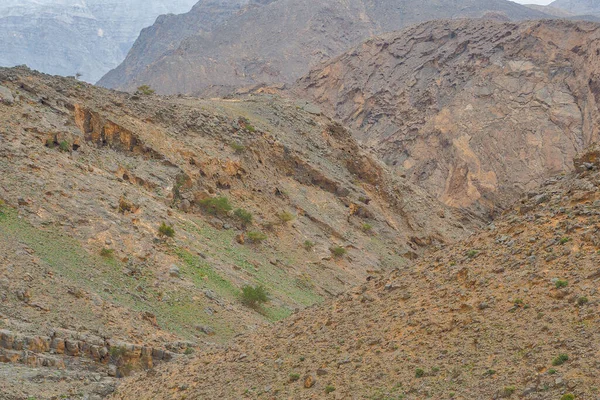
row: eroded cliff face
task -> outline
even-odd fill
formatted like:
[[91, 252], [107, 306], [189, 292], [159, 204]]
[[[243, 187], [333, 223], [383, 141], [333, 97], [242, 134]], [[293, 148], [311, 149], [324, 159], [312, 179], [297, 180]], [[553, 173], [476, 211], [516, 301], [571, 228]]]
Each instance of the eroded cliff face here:
[[317, 69], [298, 81], [294, 92], [310, 98], [352, 128], [359, 141], [375, 150], [383, 160], [451, 206], [476, 208], [485, 213], [505, 207], [525, 190], [534, 187], [549, 176], [572, 168], [571, 158], [586, 145], [599, 137], [598, 101], [600, 96], [599, 74], [600, 32], [596, 24], [585, 22], [548, 21], [517, 23], [500, 23], [488, 21], [461, 20], [427, 23], [396, 33], [373, 39]]

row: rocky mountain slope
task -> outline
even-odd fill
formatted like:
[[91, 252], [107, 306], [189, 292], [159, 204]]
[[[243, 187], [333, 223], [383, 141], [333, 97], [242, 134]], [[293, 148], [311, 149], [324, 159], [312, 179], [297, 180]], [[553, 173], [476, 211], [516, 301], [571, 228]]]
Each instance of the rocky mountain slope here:
[[310, 67], [339, 54], [375, 34], [393, 30], [430, 19], [487, 16], [494, 18], [522, 20], [547, 16], [542, 13], [508, 1], [500, 0], [421, 1], [409, 0], [400, 2], [392, 1], [338, 0], [325, 2], [314, 0], [279, 0], [257, 2], [226, 19], [214, 28], [196, 35], [190, 35], [195, 28], [189, 26], [211, 10], [212, 2], [201, 2], [188, 14], [160, 21], [142, 34], [123, 64], [103, 77], [99, 85], [131, 91], [143, 84], [150, 85], [161, 93], [193, 93], [214, 86], [232, 87], [257, 84], [290, 82], [307, 73]]
[[576, 153], [599, 137], [600, 68], [599, 24], [556, 20], [516, 23], [496, 23], [489, 21], [459, 20], [426, 23], [370, 40], [321, 67], [315, 69], [296, 84], [295, 92], [319, 104], [323, 110], [351, 128], [358, 140], [375, 151], [386, 163], [449, 205], [474, 209], [485, 214], [497, 212], [511, 203], [524, 191], [537, 186], [549, 176], [572, 168], [570, 161]]
[[[85, 395], [104, 396], [113, 389], [117, 378], [223, 342], [240, 333], [282, 319], [295, 311], [333, 297], [369, 277], [406, 264], [428, 251], [466, 236], [476, 224], [471, 216], [446, 207], [414, 185], [389, 173], [385, 166], [361, 151], [349, 133], [309, 105], [267, 96], [257, 96], [244, 100], [201, 100], [184, 97], [157, 97], [148, 92], [131, 95], [98, 88], [72, 79], [53, 77], [20, 68], [0, 70], [0, 390], [3, 399], [78, 397]], [[243, 303], [242, 289], [263, 286], [271, 299], [261, 307], [249, 307]]]
[[600, 174], [598, 170], [598, 150], [576, 162], [585, 166], [580, 173], [557, 177], [545, 182], [541, 188], [531, 192], [484, 231], [427, 257], [411, 267], [400, 268], [383, 278], [372, 279], [333, 301], [295, 314], [285, 321], [237, 339], [225, 348], [208, 350], [127, 380], [112, 398], [117, 399], [238, 399], [247, 398], [270, 399], [426, 399], [596, 399], [600, 384], [600, 320], [598, 316], [600, 275], [600, 244], [597, 233], [600, 220]]
[[3, 0], [0, 5], [0, 66], [10, 66], [26, 64], [30, 67], [47, 73], [65, 75], [82, 74], [82, 79], [94, 83], [107, 72], [123, 61], [142, 28], [152, 24], [160, 14], [188, 12], [196, 0], [172, 0], [167, 2], [160, 0], [129, 0], [125, 1], [107, 0]]

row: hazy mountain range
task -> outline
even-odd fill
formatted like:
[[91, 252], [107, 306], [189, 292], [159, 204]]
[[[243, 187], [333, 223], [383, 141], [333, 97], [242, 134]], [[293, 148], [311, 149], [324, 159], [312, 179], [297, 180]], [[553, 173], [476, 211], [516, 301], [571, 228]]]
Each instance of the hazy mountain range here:
[[135, 0], [125, 1], [109, 0], [3, 0], [0, 5], [0, 65], [7, 66], [26, 64], [30, 67], [50, 74], [71, 75], [81, 73], [84, 80], [94, 82], [122, 61], [136, 39], [141, 29], [153, 23], [159, 15], [167, 13], [181, 13], [189, 10], [197, 0]]

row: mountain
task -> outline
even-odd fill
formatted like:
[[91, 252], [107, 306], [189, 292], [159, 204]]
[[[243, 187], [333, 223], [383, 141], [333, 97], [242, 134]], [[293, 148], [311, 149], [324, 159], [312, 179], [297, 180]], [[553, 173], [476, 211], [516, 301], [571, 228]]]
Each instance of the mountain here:
[[596, 399], [599, 380], [600, 321], [597, 311], [600, 301], [598, 286], [600, 278], [597, 230], [600, 200], [599, 151], [595, 150], [578, 160], [577, 165], [585, 166], [579, 172], [553, 178], [525, 196], [486, 230], [424, 258], [409, 268], [400, 268], [384, 277], [372, 279], [326, 304], [296, 313], [287, 320], [236, 339], [225, 348], [204, 350], [192, 357], [159, 367], [151, 374], [142, 374], [126, 379], [111, 398], [116, 400], [181, 398], [196, 399], [234, 399], [247, 398], [284, 399], [491, 399], [515, 398], [536, 399]]
[[[360, 149], [348, 131], [320, 113], [315, 106], [271, 96], [256, 96], [243, 100], [202, 100], [185, 97], [158, 97], [147, 91], [132, 95], [106, 90], [69, 78], [52, 77], [22, 68], [0, 69], [0, 333], [0, 384], [3, 400], [31, 398], [50, 399], [77, 392], [68, 398], [102, 398], [114, 389], [118, 378], [225, 342], [240, 333], [280, 320], [294, 312], [338, 295], [366, 279], [409, 264], [426, 253], [469, 235], [481, 223], [471, 215], [451, 209], [400, 177], [393, 176], [385, 166]], [[261, 286], [268, 292], [269, 300], [263, 305], [252, 303], [252, 292]]]
[[296, 83], [294, 92], [320, 105], [323, 110], [351, 128], [357, 139], [371, 149], [400, 175], [405, 175], [447, 204], [456, 207], [468, 207], [485, 215], [499, 212], [518, 198], [522, 192], [535, 187], [551, 175], [570, 170], [573, 156], [599, 137], [600, 70], [598, 41], [600, 26], [594, 23], [559, 20], [506, 23], [477, 20], [458, 20], [429, 22], [369, 40], [326, 64], [315, 69]]
[[558, 8], [569, 12], [576, 15], [595, 15], [600, 14], [600, 1], [596, 0], [554, 0], [550, 5], [550, 7]]
[[192, 0], [177, 0], [166, 2], [159, 0], [130, 0], [125, 2], [114, 0], [7, 0], [0, 3], [0, 66], [9, 66], [26, 64], [32, 68], [48, 73], [66, 75], [82, 74], [82, 79], [91, 82], [97, 81], [102, 75], [122, 62], [141, 29], [153, 23], [159, 14], [187, 12], [196, 1]]
[[509, 1], [483, 0], [453, 0], [425, 1], [407, 0], [399, 3], [394, 1], [338, 0], [325, 2], [316, 0], [279, 0], [255, 2], [195, 35], [193, 31], [203, 27], [198, 21], [213, 12], [214, 2], [200, 2], [187, 14], [160, 21], [142, 33], [123, 64], [103, 77], [98, 83], [103, 86], [125, 90], [133, 90], [141, 85], [149, 85], [161, 93], [192, 93], [204, 90], [212, 86], [232, 87], [257, 84], [291, 82], [309, 71], [310, 67], [337, 55], [375, 34], [394, 30], [430, 19], [487, 16], [491, 18], [512, 19], [517, 20], [546, 17], [547, 15]]

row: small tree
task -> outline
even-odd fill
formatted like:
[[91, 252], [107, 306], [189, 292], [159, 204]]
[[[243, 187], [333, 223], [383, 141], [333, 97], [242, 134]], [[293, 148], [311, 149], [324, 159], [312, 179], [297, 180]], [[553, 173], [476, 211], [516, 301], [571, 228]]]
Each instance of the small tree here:
[[171, 238], [175, 236], [175, 232], [173, 227], [168, 225], [164, 222], [160, 225], [158, 232], [160, 237], [167, 237]]
[[268, 302], [268, 293], [264, 287], [265, 286], [259, 285], [254, 287], [249, 285], [245, 285], [242, 289], [241, 299], [243, 304], [251, 308], [257, 308], [264, 303]]
[[151, 95], [155, 93], [155, 92], [150, 86], [146, 85], [142, 85], [137, 88], [138, 92], [145, 95]]

